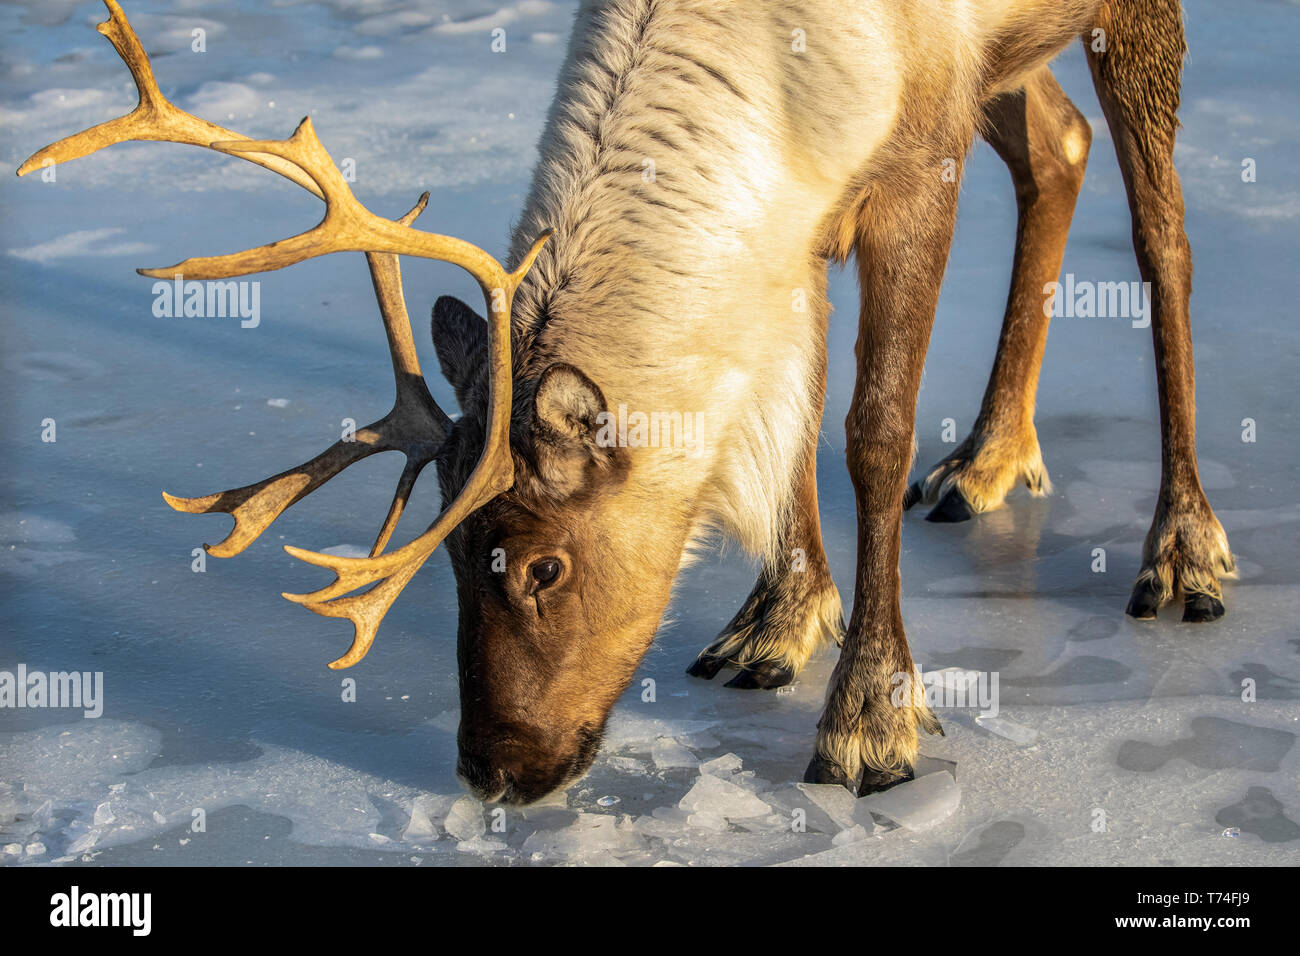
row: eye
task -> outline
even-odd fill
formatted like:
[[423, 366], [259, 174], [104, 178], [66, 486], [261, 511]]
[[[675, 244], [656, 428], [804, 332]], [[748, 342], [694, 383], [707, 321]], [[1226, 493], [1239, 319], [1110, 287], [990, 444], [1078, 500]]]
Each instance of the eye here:
[[555, 582], [561, 573], [562, 565], [558, 559], [552, 558], [544, 558], [533, 563], [530, 568], [530, 574], [538, 589], [544, 588]]

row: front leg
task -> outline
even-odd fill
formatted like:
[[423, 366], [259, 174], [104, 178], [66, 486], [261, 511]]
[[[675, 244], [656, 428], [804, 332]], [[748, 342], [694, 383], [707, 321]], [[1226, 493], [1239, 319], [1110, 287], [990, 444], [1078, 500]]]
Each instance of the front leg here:
[[856, 385], [847, 421], [847, 461], [856, 494], [858, 531], [857, 573], [853, 609], [818, 730], [816, 753], [804, 776], [808, 782], [841, 784], [864, 793], [909, 778], [918, 754], [918, 728], [942, 734], [940, 725], [926, 704], [904, 631], [900, 602], [901, 518], [904, 488], [912, 456], [916, 398], [955, 220], [957, 186], [940, 178], [941, 156], [963, 156], [964, 147], [938, 153], [932, 167], [898, 171], [885, 182], [913, 184], [905, 194], [874, 192], [859, 214], [856, 247], [862, 302], [856, 352], [858, 367]]

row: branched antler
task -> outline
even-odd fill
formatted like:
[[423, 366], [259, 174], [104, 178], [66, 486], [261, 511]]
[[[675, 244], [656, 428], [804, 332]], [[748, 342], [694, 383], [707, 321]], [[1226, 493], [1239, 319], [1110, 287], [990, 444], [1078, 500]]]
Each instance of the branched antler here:
[[[104, 0], [111, 17], [96, 28], [109, 39], [133, 75], [141, 100], [131, 113], [68, 137], [34, 154], [17, 170], [20, 176], [53, 162], [68, 161], [127, 140], [160, 140], [198, 145], [242, 158], [281, 174], [326, 201], [326, 214], [316, 227], [291, 238], [230, 255], [187, 259], [170, 268], [138, 270], [146, 277], [219, 279], [278, 269], [331, 252], [365, 251], [391, 352], [396, 386], [395, 405], [386, 416], [356, 433], [354, 441], [340, 441], [309, 462], [252, 485], [198, 498], [163, 497], [176, 510], [192, 513], [229, 512], [236, 521], [230, 535], [207, 551], [222, 558], [240, 553], [283, 512], [355, 462], [381, 451], [401, 450], [408, 458], [388, 513], [368, 558], [343, 558], [285, 546], [289, 554], [336, 573], [335, 583], [311, 594], [283, 596], [325, 616], [348, 618], [355, 625], [351, 649], [329, 667], [346, 668], [364, 657], [389, 606], [450, 530], [470, 513], [513, 485], [509, 436], [512, 383], [510, 353], [510, 313], [514, 293], [550, 234], [540, 236], [515, 272], [509, 272], [492, 256], [466, 241], [411, 228], [429, 199], [427, 192], [409, 213], [395, 221], [374, 215], [355, 198], [306, 117], [289, 139], [255, 141], [180, 110], [160, 93], [145, 52], [116, 0]], [[417, 358], [401, 285], [399, 253], [458, 264], [478, 280], [488, 311], [490, 398], [485, 449], [462, 491], [423, 534], [395, 552], [384, 554], [415, 481], [445, 439], [451, 423], [429, 394]]]

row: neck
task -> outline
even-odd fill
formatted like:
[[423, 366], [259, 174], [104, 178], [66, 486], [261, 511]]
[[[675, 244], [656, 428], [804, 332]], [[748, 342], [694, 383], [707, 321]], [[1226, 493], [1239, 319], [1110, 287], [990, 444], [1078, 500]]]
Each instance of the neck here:
[[[754, 552], [771, 549], [796, 469], [819, 425], [826, 312], [824, 239], [858, 156], [816, 149], [833, 109], [803, 110], [775, 66], [738, 57], [765, 28], [752, 22], [774, 4], [754, 4], [754, 15], [713, 19], [705, 9], [681, 12], [682, 4], [625, 0], [581, 11], [513, 249], [516, 259], [538, 231], [555, 231], [515, 301], [516, 367], [521, 380], [533, 379], [560, 360], [579, 367], [600, 386], [611, 409], [696, 415], [701, 426], [691, 455], [651, 449], [637, 459], [643, 481], [664, 483], [702, 502], [700, 523], [722, 524]], [[768, 51], [769, 59], [788, 55], [788, 31], [773, 23], [767, 31], [783, 49]], [[742, 22], [751, 36], [729, 35]], [[773, 117], [804, 125], [791, 130]]]

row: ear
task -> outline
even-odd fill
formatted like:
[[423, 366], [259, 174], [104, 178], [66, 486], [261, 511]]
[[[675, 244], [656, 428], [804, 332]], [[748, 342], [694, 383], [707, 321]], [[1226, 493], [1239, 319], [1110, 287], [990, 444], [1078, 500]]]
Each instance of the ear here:
[[442, 296], [435, 303], [432, 314], [432, 336], [442, 373], [454, 389], [460, 408], [465, 409], [470, 391], [483, 375], [488, 349], [488, 336], [486, 322], [456, 297]]
[[566, 497], [580, 491], [602, 471], [608, 471], [615, 465], [618, 450], [612, 442], [605, 440], [611, 433], [605, 399], [598, 386], [580, 370], [570, 365], [561, 363], [550, 366], [539, 379], [534, 396], [534, 414], [532, 428], [533, 447], [540, 476], [546, 492], [557, 497]]

